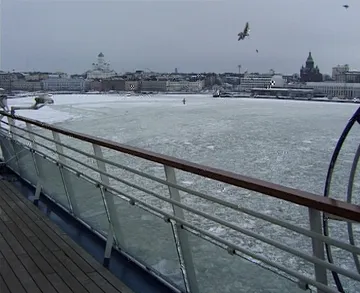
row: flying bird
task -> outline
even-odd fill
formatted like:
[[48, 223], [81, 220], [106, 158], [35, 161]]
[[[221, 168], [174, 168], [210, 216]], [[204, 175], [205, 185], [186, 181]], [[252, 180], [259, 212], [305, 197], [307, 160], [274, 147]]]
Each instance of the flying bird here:
[[238, 34], [238, 41], [246, 39], [244, 38], [249, 36], [250, 29], [249, 26], [249, 24], [247, 21], [246, 23], [243, 31]]
[[349, 8], [349, 5], [343, 5], [344, 8], [347, 9]]
[[257, 54], [259, 52], [257, 48], [256, 50]]

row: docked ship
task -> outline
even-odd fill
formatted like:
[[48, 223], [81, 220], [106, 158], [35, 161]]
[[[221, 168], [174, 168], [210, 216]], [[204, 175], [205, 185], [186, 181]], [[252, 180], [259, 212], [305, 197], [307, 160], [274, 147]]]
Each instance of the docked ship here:
[[223, 97], [232, 97], [233, 95], [231, 93], [222, 91], [220, 90], [218, 90], [214, 92], [213, 95], [214, 98]]

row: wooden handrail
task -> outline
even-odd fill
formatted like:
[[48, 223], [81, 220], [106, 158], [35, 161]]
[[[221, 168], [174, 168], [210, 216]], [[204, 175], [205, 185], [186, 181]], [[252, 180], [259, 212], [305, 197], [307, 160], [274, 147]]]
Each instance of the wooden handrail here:
[[29, 123], [33, 125], [71, 137], [123, 153], [175, 168], [180, 170], [198, 175], [225, 183], [264, 194], [303, 206], [321, 211], [353, 221], [360, 222], [360, 206], [329, 198], [323, 196], [308, 192], [287, 187], [262, 180], [199, 164], [135, 147], [119, 143], [59, 127], [55, 126], [35, 120], [15, 115], [11, 115], [0, 110], [0, 114], [21, 121]]

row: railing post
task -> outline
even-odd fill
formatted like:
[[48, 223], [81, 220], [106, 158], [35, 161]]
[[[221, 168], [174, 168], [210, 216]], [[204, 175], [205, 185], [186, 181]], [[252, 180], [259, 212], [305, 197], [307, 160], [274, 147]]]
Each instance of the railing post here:
[[[106, 193], [106, 189], [101, 188], [103, 198], [105, 206], [106, 211], [108, 214], [109, 224], [111, 227], [110, 231], [114, 234], [115, 239], [120, 248], [125, 248], [125, 241], [122, 235], [120, 223], [118, 218], [113, 196], [107, 192]], [[107, 173], [106, 168], [106, 164], [102, 161], [103, 157], [102, 151], [100, 146], [93, 144], [93, 148], [96, 159], [97, 166], [99, 170], [105, 174], [100, 173], [101, 182], [105, 186], [110, 186], [109, 178], [106, 174]], [[108, 237], [107, 246], [109, 241], [110, 234], [109, 232]]]
[[[9, 143], [10, 149], [6, 147], [6, 145], [5, 144], [1, 144], [1, 149], [3, 153], [3, 157], [4, 161], [2, 163], [6, 164], [7, 163], [15, 158], [16, 159], [15, 153], [13, 149], [10, 148], [14, 148], [13, 145], [11, 138], [10, 140], [9, 138], [10, 144]], [[9, 130], [5, 129], [1, 123], [0, 127], [1, 131], [10, 133], [9, 132]], [[9, 157], [5, 158], [4, 151], [8, 153]], [[3, 117], [3, 115], [0, 115], [0, 121]]]
[[7, 118], [9, 127], [9, 130], [11, 138], [15, 139], [14, 138], [14, 133], [13, 135], [14, 131], [14, 122], [13, 118], [8, 116]]
[[53, 138], [55, 142], [55, 146], [57, 151], [58, 159], [60, 164], [59, 168], [63, 183], [65, 192], [69, 205], [71, 213], [77, 216], [80, 216], [78, 206], [76, 199], [75, 193], [71, 185], [71, 182], [69, 177], [66, 172], [63, 172], [62, 167], [63, 164], [66, 164], [66, 158], [63, 156], [64, 152], [62, 145], [60, 145], [61, 142], [60, 137], [58, 133], [54, 131], [52, 131]]
[[9, 129], [11, 140], [11, 144], [13, 148], [14, 153], [13, 157], [14, 156], [16, 160], [16, 164], [18, 169], [19, 175], [20, 173], [20, 166], [19, 162], [18, 155], [15, 148], [14, 141], [16, 139], [14, 135], [14, 123], [15, 125], [13, 118], [8, 116], [7, 119], [8, 119]]
[[[37, 159], [37, 156], [33, 153], [35, 152], [31, 152], [35, 168], [37, 175], [37, 181], [36, 186], [35, 197], [33, 203], [36, 205], [38, 205], [39, 200], [42, 188], [42, 184], [41, 180], [43, 173], [41, 165]], [[29, 138], [31, 142], [31, 148], [35, 151], [37, 150], [37, 146], [35, 142], [35, 137], [33, 133], [33, 129], [31, 124], [27, 122], [26, 121], [26, 126], [28, 133]]]
[[105, 250], [104, 255], [103, 266], [107, 268], [109, 267], [111, 255], [113, 245], [114, 241], [114, 235], [112, 225], [110, 221], [109, 222], [108, 234], [107, 238]]
[[106, 213], [108, 221], [108, 232], [105, 250], [104, 252], [103, 265], [104, 267], [108, 268], [110, 263], [112, 248], [114, 243], [114, 239], [117, 239], [114, 235], [114, 230], [110, 216], [110, 214], [106, 201], [105, 193], [105, 189], [103, 186], [99, 186]]
[[[319, 234], [322, 235], [322, 226], [321, 215], [320, 211], [316, 210], [312, 208], [309, 208], [309, 212], [310, 228], [311, 231]], [[318, 239], [312, 238], [312, 245], [313, 255], [317, 258], [325, 261], [324, 245], [323, 241], [322, 241]], [[315, 275], [316, 281], [323, 284], [327, 286], [328, 285], [327, 278], [327, 269], [318, 264], [314, 264]], [[322, 293], [321, 289], [317, 289], [317, 293]]]
[[[176, 229], [175, 229], [179, 243], [180, 249], [184, 264], [185, 268], [185, 275], [189, 288], [190, 293], [198, 293], [199, 291], [198, 284], [196, 276], [195, 269], [188, 239], [186, 232], [181, 226], [180, 224], [176, 223]], [[164, 165], [166, 180], [172, 184], [176, 184], [176, 176], [174, 168]], [[173, 187], [168, 186], [169, 190], [170, 198], [174, 200], [179, 202], [181, 201], [180, 197], [179, 190]], [[173, 211], [175, 216], [181, 219], [184, 219], [183, 209], [173, 204]]]

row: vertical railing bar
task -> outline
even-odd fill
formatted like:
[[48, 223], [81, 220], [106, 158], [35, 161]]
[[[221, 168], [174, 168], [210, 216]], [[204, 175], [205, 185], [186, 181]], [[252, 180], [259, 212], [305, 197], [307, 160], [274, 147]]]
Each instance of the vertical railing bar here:
[[14, 134], [14, 122], [13, 118], [8, 116], [8, 118], [7, 116], [8, 121], [10, 136], [11, 140], [10, 138], [11, 143], [14, 153], [14, 155], [16, 159], [16, 164], [18, 169], [18, 173], [21, 174], [21, 171], [19, 162], [17, 153], [15, 147], [15, 139], [16, 141]]
[[43, 172], [42, 167], [41, 169], [41, 164], [37, 158], [37, 155], [33, 152], [37, 151], [37, 146], [35, 142], [35, 136], [33, 133], [33, 128], [31, 124], [27, 122], [26, 121], [26, 126], [31, 145], [31, 149], [32, 149], [31, 153], [33, 160], [37, 176], [36, 190], [35, 191], [34, 199], [33, 204], [38, 205], [39, 200], [42, 188], [41, 180]]
[[[309, 212], [310, 230], [313, 232], [317, 233], [322, 234], [322, 222], [321, 215], [320, 211], [310, 208], [309, 207]], [[312, 246], [313, 256], [317, 257], [317, 258], [325, 261], [325, 259], [324, 244], [322, 240], [311, 238], [312, 242]], [[318, 264], [314, 264], [315, 276], [316, 281], [325, 285], [326, 286], [328, 285], [327, 278], [327, 269], [322, 266]], [[319, 289], [317, 289], [317, 293], [322, 293], [324, 292]]]
[[[106, 189], [101, 189], [103, 192], [103, 198], [106, 210], [108, 214], [108, 218], [110, 222], [115, 240], [115, 241], [120, 248], [125, 248], [125, 240], [123, 236], [120, 223], [118, 218], [113, 196], [108, 192], [106, 192]], [[103, 155], [101, 147], [93, 143], [93, 149], [96, 159], [96, 163], [99, 170], [101, 171], [100, 176], [100, 181], [106, 186], [110, 186], [110, 182], [109, 177], [105, 175], [107, 173], [106, 164], [100, 159], [103, 159]], [[109, 239], [109, 234], [108, 237]]]
[[[36, 151], [37, 149], [37, 147], [35, 141], [35, 137], [33, 133], [32, 125], [30, 123], [26, 122], [26, 126], [28, 135], [30, 140], [31, 148], [32, 149]], [[39, 175], [39, 169], [34, 159], [34, 164], [37, 175]], [[34, 153], [32, 152], [31, 152], [32, 154]], [[33, 156], [32, 156], [33, 158], [35, 157]]]
[[62, 145], [60, 145], [61, 142], [59, 133], [52, 131], [52, 135], [54, 140], [58, 158], [60, 165], [59, 164], [59, 169], [63, 184], [66, 197], [69, 204], [70, 209], [71, 213], [77, 216], [79, 216], [79, 209], [76, 200], [75, 193], [71, 185], [71, 181], [70, 178], [66, 172], [63, 172], [63, 169], [62, 164], [66, 164], [66, 158], [61, 154], [64, 154], [64, 151]]
[[7, 119], [8, 120], [9, 132], [12, 139], [14, 139], [14, 122], [13, 118], [8, 116]]
[[[177, 223], [175, 227], [177, 237], [180, 245], [180, 252], [185, 266], [185, 270], [186, 278], [185, 282], [187, 282], [189, 287], [189, 292], [194, 293], [199, 293], [198, 283], [197, 281], [195, 269], [188, 239], [186, 231]], [[176, 184], [176, 176], [174, 168], [164, 165], [164, 168], [167, 181], [173, 184]], [[180, 196], [179, 190], [173, 187], [168, 186], [170, 198], [179, 202], [181, 201]], [[172, 205], [173, 211], [175, 216], [183, 220], [185, 219], [183, 209], [175, 205]]]
[[[1, 166], [5, 165], [5, 164], [6, 159], [5, 161], [4, 149], [6, 149], [5, 153], [6, 152], [8, 151], [6, 147], [6, 143], [5, 145], [4, 143], [0, 145], [1, 150], [2, 154], [3, 162], [1, 162]], [[3, 126], [2, 120], [4, 117], [5, 116], [0, 114], [0, 131], [3, 132], [5, 131], [5, 128]]]
[[180, 263], [180, 268], [182, 276], [183, 276], [185, 287], [186, 292], [190, 292], [190, 290], [188, 280], [187, 278], [185, 269], [186, 265], [185, 265], [183, 260], [184, 260], [180, 246], [180, 243], [177, 234], [177, 229], [180, 228], [181, 230], [181, 227], [176, 227], [177, 223], [172, 221], [170, 221], [172, 229], [176, 247], [176, 249]]
[[68, 184], [66, 179], [65, 178], [63, 168], [63, 164], [62, 166], [60, 162], [59, 164], [57, 164], [60, 174], [64, 189], [67, 200], [69, 207], [70, 212], [74, 215], [78, 215], [78, 214], [74, 212], [74, 208], [72, 202], [71, 197], [69, 193]]
[[104, 267], [108, 268], [110, 263], [111, 254], [114, 241], [114, 235], [112, 225], [110, 221], [109, 222], [108, 233], [107, 238], [105, 250], [104, 254], [103, 265]]
[[107, 205], [106, 199], [105, 196], [105, 190], [103, 186], [100, 186], [100, 190], [102, 199], [108, 222], [111, 223], [111, 219], [109, 209]]
[[105, 191], [103, 186], [100, 186], [100, 190], [102, 199], [107, 217], [108, 223], [109, 225], [107, 238], [103, 262], [104, 267], [108, 268], [110, 263], [111, 254], [112, 248], [114, 243], [118, 245], [117, 240], [114, 234], [114, 231], [111, 220], [110, 215], [109, 209], [107, 205], [105, 195]]

